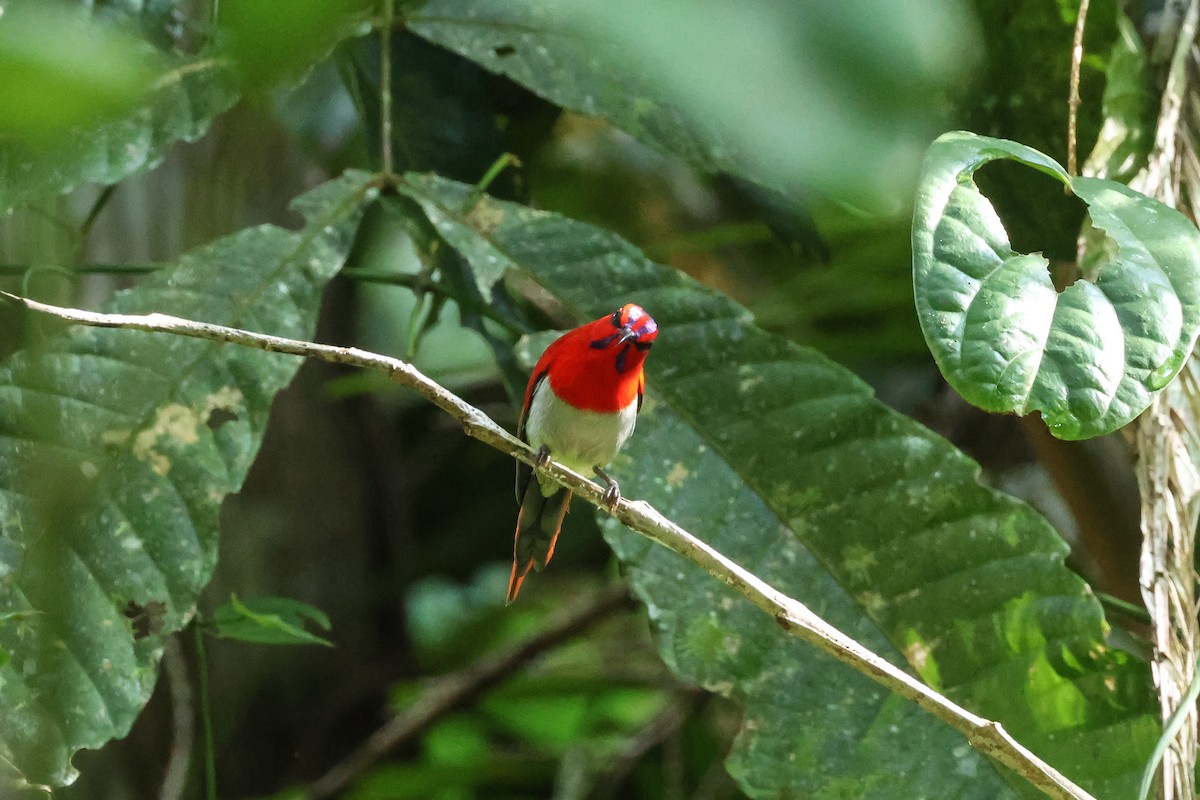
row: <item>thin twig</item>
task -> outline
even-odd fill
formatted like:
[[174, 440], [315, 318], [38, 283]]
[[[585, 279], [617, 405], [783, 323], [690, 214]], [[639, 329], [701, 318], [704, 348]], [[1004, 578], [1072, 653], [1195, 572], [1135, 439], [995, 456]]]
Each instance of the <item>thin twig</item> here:
[[111, 184], [104, 187], [93, 204], [87, 216], [81, 226], [78, 237], [81, 245], [85, 243], [98, 217], [107, 206], [119, 184]]
[[394, 20], [394, 0], [383, 0], [385, 23], [380, 32], [381, 43], [381, 154], [383, 175], [391, 179], [394, 175], [392, 141], [392, 97], [391, 72], [392, 24]]
[[396, 715], [373, 733], [352, 753], [310, 786], [305, 797], [310, 800], [333, 797], [341, 792], [382, 757], [406, 741], [424, 732], [434, 722], [446, 714], [465, 705], [523, 666], [539, 654], [572, 638], [630, 601], [625, 586], [615, 584], [558, 616], [532, 637], [504, 651], [482, 658], [463, 670], [437, 679], [426, 689], [415, 703]]
[[[91, 264], [71, 265], [69, 270], [73, 273], [84, 274], [149, 274], [164, 269], [167, 265], [163, 263], [135, 263], [119, 264], [93, 263]], [[0, 263], [0, 276], [21, 276], [33, 269], [37, 269], [43, 266], [58, 266], [52, 265], [5, 263]]]
[[195, 711], [186, 660], [177, 637], [169, 637], [165, 644], [162, 662], [170, 690], [172, 710], [172, 737], [170, 753], [159, 795], [159, 800], [179, 800], [183, 795], [193, 752], [195, 733]]
[[1079, 88], [1083, 49], [1084, 33], [1089, 4], [1089, 0], [1081, 0], [1076, 23], [1072, 53], [1070, 79], [1068, 128], [1068, 173], [1072, 176], [1077, 175], [1077, 123], [1078, 109], [1081, 102]]
[[486, 415], [402, 360], [353, 348], [340, 347], [272, 336], [160, 314], [134, 315], [108, 314], [63, 308], [0, 292], [0, 296], [38, 312], [72, 323], [175, 334], [307, 357], [379, 371], [412, 389], [458, 421], [468, 435], [533, 467], [542, 475], [567, 488], [580, 499], [610, 513], [624, 525], [683, 556], [729, 586], [773, 618], [779, 626], [914, 703], [961, 732], [976, 749], [1022, 776], [1046, 795], [1057, 800], [1094, 800], [1090, 795], [1005, 732], [1001, 725], [962, 708], [898, 667], [887, 662], [813, 613], [802, 603], [787, 596], [669, 520], [646, 502], [621, 499], [609, 510], [603, 488], [555, 461], [540, 466], [537, 453]]
[[637, 763], [645, 754], [677, 732], [687, 720], [697, 705], [696, 691], [682, 691], [670, 700], [663, 709], [629, 739], [622, 751], [618, 754], [605, 774], [596, 781], [596, 788], [590, 796], [595, 800], [610, 800], [617, 797], [620, 789]]
[[493, 162], [480, 180], [473, 188], [470, 194], [463, 204], [460, 213], [466, 215], [474, 208], [497, 177], [509, 166], [522, 167], [521, 162], [518, 157], [510, 153], [505, 152]]

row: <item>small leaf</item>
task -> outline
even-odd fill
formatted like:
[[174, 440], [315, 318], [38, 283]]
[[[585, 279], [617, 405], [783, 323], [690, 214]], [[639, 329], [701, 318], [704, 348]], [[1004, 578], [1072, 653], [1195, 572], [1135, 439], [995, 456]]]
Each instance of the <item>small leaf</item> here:
[[[926, 340], [946, 380], [970, 402], [990, 412], [1041, 413], [1053, 436], [1080, 440], [1114, 431], [1135, 418], [1180, 370], [1200, 331], [1200, 232], [1180, 213], [1117, 182], [1083, 177], [1072, 178], [1050, 157], [1016, 143], [960, 132], [939, 137], [927, 154], [913, 222], [914, 281], [918, 314]], [[1114, 260], [1101, 266], [1095, 280], [1080, 279], [1061, 292], [1055, 290], [1043, 255], [1014, 253], [1001, 220], [971, 179], [977, 169], [995, 159], [1011, 159], [1044, 172], [1069, 186], [1089, 207], [1093, 225], [1104, 231], [1117, 248]]]
[[297, 600], [280, 597], [260, 597], [241, 601], [233, 594], [229, 603], [214, 612], [210, 621], [217, 636], [260, 644], [283, 645], [317, 644], [333, 648], [333, 643], [304, 629], [307, 621], [325, 631], [331, 630], [331, 622], [323, 612], [316, 608]]

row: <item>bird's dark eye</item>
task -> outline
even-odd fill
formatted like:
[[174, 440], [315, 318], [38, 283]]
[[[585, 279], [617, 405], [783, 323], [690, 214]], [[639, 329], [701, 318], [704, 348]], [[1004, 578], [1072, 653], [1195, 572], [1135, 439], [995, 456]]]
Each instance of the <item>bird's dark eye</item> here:
[[622, 327], [621, 318], [621, 312], [617, 310], [612, 316], [611, 321], [613, 326], [617, 328]]
[[646, 341], [635, 341], [634, 344], [636, 348], [640, 351], [647, 351], [652, 347], [652, 342]]

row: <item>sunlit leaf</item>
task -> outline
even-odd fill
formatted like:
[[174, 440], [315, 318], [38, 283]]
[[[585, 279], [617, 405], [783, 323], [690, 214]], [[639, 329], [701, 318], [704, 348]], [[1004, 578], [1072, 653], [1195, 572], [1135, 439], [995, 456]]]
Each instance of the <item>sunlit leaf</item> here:
[[1126, 182], [1142, 167], [1153, 140], [1157, 104], [1150, 89], [1145, 48], [1133, 23], [1123, 15], [1118, 18], [1118, 37], [1113, 46], [1108, 65], [1102, 106], [1104, 121], [1095, 145], [1083, 167], [1084, 174]]

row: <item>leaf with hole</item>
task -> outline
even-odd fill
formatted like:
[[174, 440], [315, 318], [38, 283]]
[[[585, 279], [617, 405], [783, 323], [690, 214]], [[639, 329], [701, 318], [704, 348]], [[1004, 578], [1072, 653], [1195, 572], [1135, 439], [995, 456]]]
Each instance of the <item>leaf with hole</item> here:
[[[54, 786], [73, 781], [72, 754], [125, 735], [153, 689], [165, 637], [185, 626], [217, 562], [218, 514], [224, 497], [239, 488], [259, 448], [272, 399], [291, 379], [301, 362], [295, 357], [166, 334], [75, 326], [14, 355], [0, 367], [0, 646], [12, 656], [0, 673], [0, 786], [10, 777], [19, 783]], [[267, 225], [243, 230], [186, 254], [179, 262], [112, 298], [105, 310], [128, 314], [168, 311], [185, 317], [299, 338], [313, 334], [322, 288], [341, 265], [351, 243], [361, 207], [373, 190], [367, 174], [349, 173], [298, 198], [293, 204], [307, 222], [298, 232]]]
[[[660, 334], [647, 365], [648, 393], [633, 437], [611, 470], [628, 498], [647, 500], [669, 517], [888, 659], [909, 664], [927, 683], [1004, 727], [1067, 774], [1107, 797], [1131, 795], [1159, 729], [1146, 666], [1108, 645], [1101, 608], [1082, 580], [1062, 564], [1068, 547], [1041, 516], [1020, 502], [980, 485], [978, 466], [939, 437], [876, 401], [863, 381], [820, 355], [761, 330], [730, 299], [644, 257], [637, 249], [610, 232], [553, 214], [485, 197], [464, 213], [471, 187], [427, 176], [408, 175], [401, 189], [427, 210], [437, 207], [438, 233], [473, 264], [491, 270], [495, 259], [535, 283], [578, 322], [598, 317], [630, 300], [643, 304], [660, 324]], [[727, 765], [752, 797], [1010, 797], [995, 770], [944, 724], [813, 648], [783, 633], [770, 618], [689, 562], [606, 519], [605, 530], [657, 632], [660, 655], [683, 678], [744, 702], [746, 721]]]
[[[1121, 184], [1101, 179], [1072, 176], [1043, 153], [1013, 142], [960, 132], [940, 136], [927, 153], [915, 207], [912, 240], [916, 306], [926, 341], [947, 381], [972, 404], [991, 412], [1040, 413], [1053, 435], [1065, 439], [1083, 439], [1111, 432], [1133, 420], [1180, 370], [1200, 333], [1200, 232], [1182, 214]], [[997, 158], [1014, 160], [1058, 179], [1088, 205], [1093, 226], [1104, 231], [1117, 250], [1113, 259], [1102, 265], [1093, 279], [1082, 278], [1057, 292], [1042, 255], [1014, 252], [999, 216], [971, 179], [976, 170]]]

